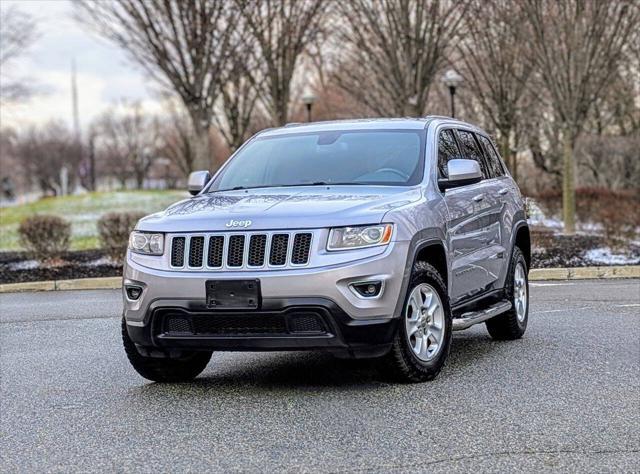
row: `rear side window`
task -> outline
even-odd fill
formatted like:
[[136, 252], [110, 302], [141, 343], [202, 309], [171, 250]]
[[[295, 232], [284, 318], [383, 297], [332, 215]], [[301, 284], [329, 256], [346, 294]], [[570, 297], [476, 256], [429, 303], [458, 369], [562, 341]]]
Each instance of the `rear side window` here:
[[455, 159], [461, 156], [454, 134], [452, 130], [445, 130], [440, 132], [438, 142], [438, 169], [440, 178], [447, 178], [448, 176], [447, 164], [449, 160]]
[[457, 133], [461, 149], [463, 156], [467, 159], [474, 160], [479, 163], [484, 179], [490, 178], [490, 174], [486, 164], [483, 158], [483, 155], [475, 138], [473, 133], [463, 130], [457, 130]]
[[482, 135], [476, 135], [483, 146], [485, 151], [485, 156], [491, 172], [492, 177], [499, 177], [505, 175], [505, 171], [501, 161], [491, 141], [486, 137]]

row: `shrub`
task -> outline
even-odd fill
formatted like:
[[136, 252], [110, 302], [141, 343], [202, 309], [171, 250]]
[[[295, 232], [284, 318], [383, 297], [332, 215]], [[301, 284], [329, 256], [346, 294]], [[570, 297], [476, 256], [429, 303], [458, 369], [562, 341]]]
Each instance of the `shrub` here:
[[[604, 188], [578, 188], [576, 192], [576, 218], [583, 224], [591, 222], [600, 225], [607, 244], [615, 247], [623, 245], [626, 240], [637, 238], [637, 230], [640, 225], [640, 192], [636, 190], [628, 190], [614, 191]], [[535, 198], [547, 215], [561, 217], [562, 211], [562, 196], [560, 191], [555, 191], [542, 194]]]
[[19, 226], [18, 231], [21, 243], [25, 249], [31, 253], [36, 260], [43, 261], [53, 261], [60, 258], [69, 248], [71, 233], [71, 224], [65, 219], [61, 217], [53, 215], [33, 215], [22, 220]]
[[97, 226], [102, 248], [107, 256], [116, 262], [122, 262], [128, 243], [129, 235], [134, 228], [137, 222], [144, 214], [129, 212], [117, 212], [104, 214], [98, 221]]

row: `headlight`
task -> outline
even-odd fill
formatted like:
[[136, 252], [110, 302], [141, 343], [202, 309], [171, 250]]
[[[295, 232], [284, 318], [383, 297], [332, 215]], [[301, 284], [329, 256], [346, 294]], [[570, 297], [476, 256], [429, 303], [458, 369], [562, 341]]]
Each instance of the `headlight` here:
[[130, 234], [129, 245], [129, 249], [134, 252], [149, 255], [162, 255], [164, 250], [164, 235], [160, 233], [150, 233], [134, 231]]
[[378, 225], [351, 227], [334, 228], [330, 231], [327, 248], [329, 250], [340, 250], [369, 247], [388, 244], [390, 242], [393, 231], [393, 224], [382, 224]]

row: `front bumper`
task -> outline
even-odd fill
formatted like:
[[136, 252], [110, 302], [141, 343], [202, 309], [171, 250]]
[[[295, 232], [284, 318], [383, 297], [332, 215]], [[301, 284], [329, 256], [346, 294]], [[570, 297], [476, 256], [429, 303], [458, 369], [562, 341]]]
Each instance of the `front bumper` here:
[[[354, 320], [331, 301], [320, 298], [295, 298], [291, 299], [263, 299], [261, 310], [248, 312], [228, 311], [210, 311], [203, 302], [176, 300], [152, 304], [149, 313], [149, 322], [143, 326], [127, 325], [129, 336], [136, 344], [141, 353], [151, 356], [169, 354], [180, 350], [253, 351], [292, 350], [324, 350], [343, 357], [377, 357], [389, 351], [397, 322], [396, 318], [365, 320]], [[223, 331], [214, 333], [199, 332], [205, 330], [216, 331], [222, 327]], [[234, 329], [233, 333], [229, 331], [231, 325]]]
[[[229, 272], [194, 272], [157, 270], [145, 267], [127, 258], [124, 274], [124, 286], [133, 285], [143, 288], [141, 296], [133, 302], [124, 293], [124, 314], [130, 336], [140, 346], [169, 349], [260, 350], [323, 349], [355, 355], [374, 355], [387, 351], [395, 328], [395, 310], [400, 296], [408, 249], [408, 242], [395, 241], [379, 255], [327, 267], [280, 270]], [[243, 334], [205, 335], [172, 333], [163, 326], [168, 312], [186, 319], [233, 317], [279, 317], [288, 330], [275, 334]], [[249, 279], [259, 279], [262, 292], [262, 304], [258, 309], [241, 311], [217, 310], [206, 307], [205, 282], [214, 279]], [[325, 331], [313, 334], [289, 331], [292, 321], [301, 313], [312, 311], [321, 319]], [[379, 280], [383, 282], [382, 294], [375, 298], [361, 298], [349, 287], [352, 282]]]

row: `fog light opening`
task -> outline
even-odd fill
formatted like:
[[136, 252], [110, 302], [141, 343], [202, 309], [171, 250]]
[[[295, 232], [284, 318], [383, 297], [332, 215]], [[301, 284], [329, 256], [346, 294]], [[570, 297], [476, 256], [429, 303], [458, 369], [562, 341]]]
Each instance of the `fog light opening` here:
[[126, 292], [128, 299], [129, 299], [134, 301], [139, 299], [143, 291], [143, 290], [140, 286], [127, 285], [126, 288]]
[[373, 298], [377, 297], [381, 294], [382, 288], [382, 282], [378, 280], [374, 281], [369, 281], [352, 283], [351, 288], [355, 291], [358, 296], [365, 298]]

